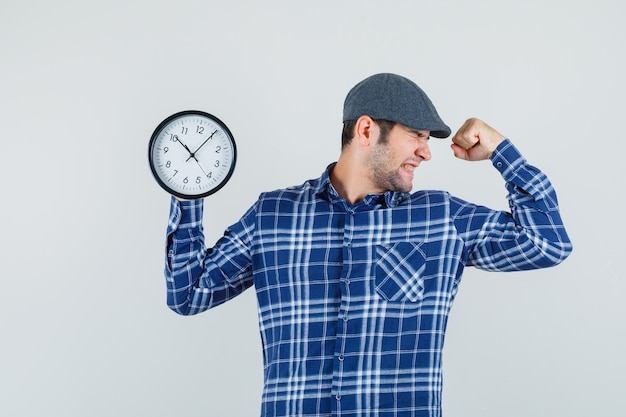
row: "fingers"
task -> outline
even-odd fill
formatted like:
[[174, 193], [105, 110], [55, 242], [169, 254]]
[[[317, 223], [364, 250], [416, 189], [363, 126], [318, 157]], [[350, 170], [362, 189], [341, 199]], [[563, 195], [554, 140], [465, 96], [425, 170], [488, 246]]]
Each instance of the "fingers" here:
[[479, 132], [477, 128], [480, 121], [472, 118], [467, 120], [463, 124], [452, 138], [452, 142], [461, 148], [468, 149], [475, 145], [479, 140]]
[[474, 118], [470, 118], [463, 124], [452, 138], [453, 143], [451, 147], [456, 157], [462, 159], [473, 161], [488, 159], [496, 147], [506, 138], [481, 120]]
[[467, 160], [470, 158], [469, 153], [467, 149], [454, 143], [450, 146], [453, 152], [455, 157], [460, 159]]

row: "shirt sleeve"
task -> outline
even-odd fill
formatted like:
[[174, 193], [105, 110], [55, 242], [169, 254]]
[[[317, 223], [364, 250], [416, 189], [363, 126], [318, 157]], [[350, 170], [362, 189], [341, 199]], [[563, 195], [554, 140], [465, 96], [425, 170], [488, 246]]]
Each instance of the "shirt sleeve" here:
[[241, 220], [227, 229], [212, 249], [205, 246], [203, 228], [203, 200], [180, 201], [172, 197], [166, 237], [165, 274], [167, 289], [167, 305], [175, 312], [185, 315], [196, 314], [218, 305], [240, 294], [252, 285], [251, 261], [249, 239], [253, 229], [254, 208], [251, 208]]
[[535, 167], [529, 164], [508, 138], [501, 143], [491, 156], [492, 163], [505, 179], [510, 212], [492, 210], [485, 207], [474, 205], [452, 197], [453, 218], [458, 231], [465, 242], [467, 253], [467, 265], [490, 271], [510, 271], [536, 269], [557, 265], [567, 258], [572, 250], [572, 245], [564, 227], [560, 214], [556, 193], [551, 183], [545, 174]]

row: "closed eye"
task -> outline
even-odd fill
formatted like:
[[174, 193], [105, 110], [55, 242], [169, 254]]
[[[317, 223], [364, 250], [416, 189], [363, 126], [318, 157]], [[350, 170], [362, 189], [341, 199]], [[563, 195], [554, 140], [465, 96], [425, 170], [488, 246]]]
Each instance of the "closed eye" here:
[[409, 133], [416, 138], [422, 139], [429, 140], [430, 138], [429, 132], [417, 130], [410, 130]]

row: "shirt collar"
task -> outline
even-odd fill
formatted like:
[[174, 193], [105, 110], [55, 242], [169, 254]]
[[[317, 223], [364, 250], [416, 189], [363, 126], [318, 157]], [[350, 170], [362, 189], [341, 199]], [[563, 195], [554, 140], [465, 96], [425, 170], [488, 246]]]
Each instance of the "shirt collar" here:
[[[409, 193], [394, 191], [388, 191], [378, 194], [368, 194], [363, 200], [364, 205], [377, 205], [382, 204], [387, 207], [392, 208], [397, 206], [410, 197]], [[339, 195], [333, 186], [330, 180], [330, 173], [336, 164], [335, 162], [329, 165], [320, 177], [316, 193], [318, 195], [331, 203], [344, 200]]]

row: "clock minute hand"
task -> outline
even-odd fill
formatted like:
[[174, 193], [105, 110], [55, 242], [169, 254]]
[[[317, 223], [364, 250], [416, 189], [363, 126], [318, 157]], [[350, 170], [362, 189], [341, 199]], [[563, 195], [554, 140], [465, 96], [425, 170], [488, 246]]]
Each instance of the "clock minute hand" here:
[[201, 148], [213, 137], [218, 130], [217, 129], [199, 146], [193, 153], [193, 154], [197, 153], [200, 149]]

